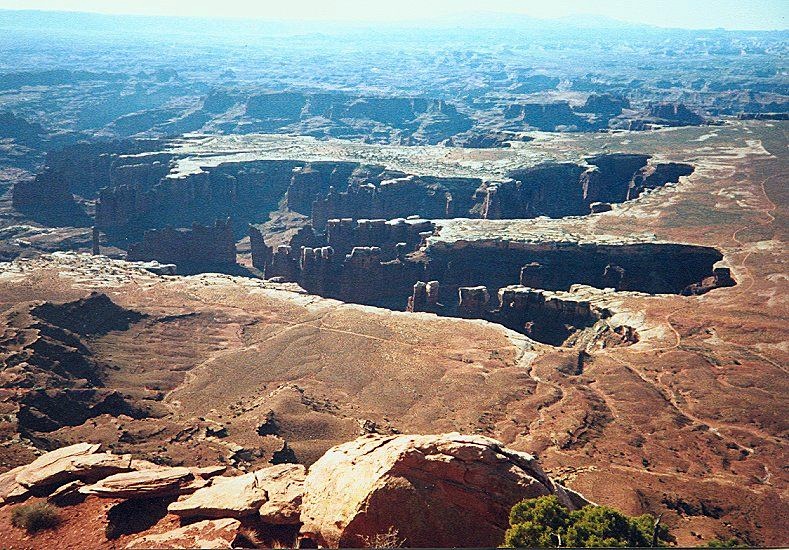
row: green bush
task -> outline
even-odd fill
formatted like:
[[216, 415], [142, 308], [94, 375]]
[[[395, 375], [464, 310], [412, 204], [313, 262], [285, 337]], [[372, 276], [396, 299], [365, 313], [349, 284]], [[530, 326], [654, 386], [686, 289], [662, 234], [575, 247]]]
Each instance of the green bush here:
[[[587, 506], [571, 512], [561, 504], [554, 495], [521, 501], [513, 507], [510, 514], [510, 526], [505, 536], [504, 546], [513, 547], [651, 547], [655, 524], [654, 518], [647, 514], [636, 517], [629, 517], [611, 508], [603, 506]], [[671, 540], [666, 526], [658, 525], [658, 544]]]
[[57, 508], [44, 502], [38, 502], [19, 506], [12, 510], [11, 520], [13, 526], [24, 529], [29, 533], [34, 533], [46, 529], [53, 528], [60, 524], [61, 520]]

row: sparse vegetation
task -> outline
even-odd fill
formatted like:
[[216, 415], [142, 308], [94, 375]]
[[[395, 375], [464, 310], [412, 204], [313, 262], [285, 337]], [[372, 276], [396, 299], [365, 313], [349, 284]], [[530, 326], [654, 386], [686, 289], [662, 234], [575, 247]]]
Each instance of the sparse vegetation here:
[[647, 514], [636, 517], [629, 517], [612, 508], [604, 506], [586, 506], [576, 511], [571, 511], [562, 505], [554, 495], [521, 501], [514, 506], [510, 514], [510, 529], [506, 532], [504, 546], [513, 547], [649, 547], [653, 545], [653, 537], [657, 535], [657, 545], [663, 545], [671, 540], [667, 528], [659, 524], [652, 516]]
[[29, 533], [35, 533], [42, 530], [56, 528], [61, 522], [61, 518], [57, 508], [44, 502], [38, 502], [19, 506], [13, 509], [11, 517], [12, 525], [15, 527], [24, 529]]
[[713, 539], [707, 542], [703, 547], [710, 548], [744, 548], [748, 546], [744, 544], [736, 538], [732, 537], [731, 538]]
[[360, 535], [364, 547], [371, 548], [399, 548], [403, 546], [405, 542], [405, 539], [400, 539], [398, 530], [391, 526], [385, 533], [378, 533], [374, 535]]

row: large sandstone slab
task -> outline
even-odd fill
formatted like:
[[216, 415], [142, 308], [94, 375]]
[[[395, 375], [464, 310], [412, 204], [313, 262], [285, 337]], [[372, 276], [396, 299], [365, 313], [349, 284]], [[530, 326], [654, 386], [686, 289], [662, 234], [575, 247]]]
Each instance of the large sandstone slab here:
[[113, 498], [144, 498], [177, 494], [187, 489], [194, 479], [194, 475], [188, 467], [169, 467], [121, 473], [107, 477], [92, 485], [80, 488], [81, 493]]
[[258, 482], [256, 475], [252, 472], [236, 477], [214, 477], [210, 486], [198, 490], [183, 500], [172, 503], [168, 507], [168, 511], [183, 517], [225, 518], [230, 517], [238, 518], [254, 514], [266, 500], [266, 491]]
[[306, 473], [304, 466], [296, 464], [283, 464], [261, 470], [257, 473], [259, 481], [266, 489], [268, 500], [259, 508], [259, 514], [263, 522], [278, 525], [294, 525], [300, 523], [300, 514], [304, 491], [304, 484]]
[[16, 482], [25, 487], [32, 488], [42, 487], [65, 483], [78, 479], [88, 481], [95, 481], [104, 477], [118, 473], [132, 470], [132, 460], [130, 455], [114, 455], [110, 453], [97, 453], [100, 444], [80, 443], [58, 449], [42, 455], [18, 472], [16, 476]]
[[197, 490], [192, 494], [169, 505], [168, 511], [183, 517], [221, 518], [226, 517], [242, 518], [259, 512], [265, 522], [275, 524], [295, 524], [299, 522], [300, 509], [305, 471], [304, 466], [293, 464], [282, 464], [235, 477], [214, 477], [210, 486]]
[[231, 549], [233, 542], [236, 538], [241, 524], [237, 519], [228, 518], [215, 520], [205, 520], [182, 527], [160, 534], [142, 536], [134, 539], [127, 544], [126, 549], [147, 549], [151, 548], [164, 549], [189, 549], [193, 548], [214, 549]]
[[28, 489], [16, 481], [16, 476], [27, 466], [20, 466], [1, 474], [0, 475], [0, 504], [2, 504], [23, 498], [27, 495]]
[[511, 507], [522, 499], [554, 494], [568, 507], [575, 508], [576, 499], [568, 495], [561, 486], [552, 482], [531, 455], [504, 448], [495, 440], [480, 436], [467, 436], [454, 433], [441, 435], [366, 436], [331, 449], [311, 467], [305, 481], [301, 518], [303, 524], [302, 533], [322, 545], [333, 547], [364, 547], [368, 537], [386, 533], [392, 528], [397, 531], [397, 537], [410, 547], [473, 547], [496, 546], [502, 542]]

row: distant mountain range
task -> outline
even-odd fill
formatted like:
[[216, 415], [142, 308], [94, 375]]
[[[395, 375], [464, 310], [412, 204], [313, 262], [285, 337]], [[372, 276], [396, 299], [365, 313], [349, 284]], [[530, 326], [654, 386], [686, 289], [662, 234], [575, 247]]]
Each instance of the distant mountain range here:
[[139, 32], [189, 34], [209, 34], [230, 33], [234, 35], [287, 35], [311, 33], [338, 34], [368, 30], [375, 27], [386, 30], [421, 28], [442, 31], [451, 31], [459, 28], [480, 30], [507, 29], [518, 31], [555, 32], [566, 32], [577, 29], [586, 30], [613, 30], [663, 33], [670, 32], [695, 32], [712, 33], [745, 32], [749, 34], [784, 33], [788, 31], [743, 31], [671, 29], [626, 22], [607, 17], [595, 15], [569, 16], [550, 19], [541, 19], [519, 14], [490, 12], [468, 13], [436, 18], [388, 23], [376, 23], [325, 21], [310, 20], [300, 21], [286, 20], [278, 21], [249, 18], [210, 18], [105, 14], [80, 12], [27, 10], [0, 10], [0, 29], [13, 30], [107, 32], [117, 33], [121, 28], [126, 32]]

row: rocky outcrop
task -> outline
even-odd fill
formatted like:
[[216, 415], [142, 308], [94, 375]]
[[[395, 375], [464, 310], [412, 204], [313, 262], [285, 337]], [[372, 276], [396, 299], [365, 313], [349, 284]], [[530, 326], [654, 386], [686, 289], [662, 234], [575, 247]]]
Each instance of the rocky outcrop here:
[[412, 294], [408, 299], [406, 311], [413, 312], [437, 312], [441, 311], [442, 307], [439, 303], [440, 285], [439, 281], [430, 281], [426, 283], [422, 281], [418, 281], [414, 284]]
[[[112, 185], [113, 170], [122, 171], [129, 161], [121, 155], [141, 153], [154, 150], [162, 146], [159, 140], [129, 140], [91, 143], [79, 143], [67, 146], [61, 150], [48, 152], [43, 169], [36, 175], [35, 180], [21, 181], [13, 189], [13, 206], [18, 210], [44, 217], [50, 220], [71, 225], [89, 225], [90, 220], [77, 204], [73, 195], [93, 199], [101, 188]], [[163, 177], [168, 167], [169, 156], [155, 155], [159, 164], [155, 166], [156, 179]]]
[[698, 283], [691, 284], [682, 291], [682, 295], [699, 295], [704, 294], [716, 288], [722, 288], [735, 286], [736, 282], [733, 278], [729, 267], [719, 265], [714, 267], [712, 276], [705, 278]]
[[463, 317], [474, 318], [482, 318], [485, 314], [489, 299], [488, 289], [484, 286], [475, 286], [473, 287], [458, 287], [458, 294], [459, 296], [457, 310], [458, 314]]
[[667, 126], [679, 126], [700, 125], [706, 122], [704, 118], [691, 110], [681, 103], [653, 103], [641, 108], [632, 109], [629, 101], [626, 97], [609, 93], [591, 93], [583, 105], [572, 105], [565, 101], [542, 103], [517, 103], [505, 105], [503, 111], [506, 127], [515, 130], [530, 129], [565, 132], [592, 131], [610, 129], [624, 129], [632, 131], [641, 131]]
[[234, 543], [239, 535], [241, 524], [238, 520], [230, 518], [200, 521], [159, 534], [144, 535], [134, 538], [126, 544], [126, 549], [173, 548], [196, 548], [229, 549], [234, 547]]
[[37, 459], [16, 475], [16, 482], [28, 488], [45, 487], [79, 479], [84, 481], [94, 479], [100, 479], [110, 475], [132, 470], [132, 461], [130, 455], [119, 456], [108, 453], [97, 453], [98, 445], [77, 444], [48, 453]]
[[24, 118], [20, 117], [9, 111], [0, 112], [0, 134], [5, 138], [11, 138], [20, 143], [36, 146], [46, 133], [43, 127], [39, 124], [34, 122], [30, 122]]
[[190, 468], [180, 467], [160, 467], [116, 474], [104, 478], [94, 484], [80, 488], [78, 492], [88, 495], [95, 495], [110, 498], [148, 498], [156, 496], [165, 496], [176, 495], [188, 490], [194, 490], [194, 485], [189, 485], [196, 478]]
[[446, 141], [445, 145], [455, 147], [478, 149], [495, 148], [507, 148], [511, 146], [511, 142], [528, 142], [533, 140], [534, 138], [520, 133], [504, 131], [493, 131], [481, 132], [474, 129], [469, 131], [456, 135]]
[[311, 467], [306, 479], [301, 518], [303, 524], [301, 533], [319, 544], [331, 547], [360, 547], [392, 528], [408, 547], [481, 547], [499, 545], [507, 528], [510, 508], [522, 499], [554, 494], [572, 510], [584, 501], [547, 477], [533, 456], [504, 448], [500, 443], [486, 437], [445, 434], [432, 436], [387, 436], [369, 435], [331, 449]]
[[591, 327], [599, 321], [611, 317], [611, 312], [594, 304], [580, 292], [551, 292], [518, 285], [513, 285], [498, 289], [498, 307], [489, 315], [490, 319], [523, 333], [535, 340], [559, 346], [576, 331]]
[[620, 115], [623, 109], [629, 108], [630, 104], [627, 98], [622, 97], [609, 94], [590, 94], [583, 106], [579, 110], [583, 112], [587, 112], [608, 118], [614, 117]]
[[287, 281], [297, 282], [308, 291], [359, 303], [369, 303], [377, 299], [396, 296], [413, 284], [411, 277], [418, 278], [422, 268], [419, 264], [404, 261], [406, 253], [416, 249], [427, 235], [433, 234], [434, 226], [432, 222], [416, 217], [407, 219], [383, 220], [361, 220], [343, 219], [329, 220], [325, 234], [317, 233], [309, 226], [303, 228], [292, 238], [290, 246], [280, 245], [273, 253], [255, 227], [250, 230], [254, 266], [263, 271], [266, 278], [277, 277]]
[[93, 483], [117, 475], [140, 476], [135, 470], [149, 467], [149, 462], [132, 460], [131, 455], [117, 455], [106, 452], [99, 452], [100, 444], [79, 443], [51, 451], [43, 454], [29, 464], [18, 467], [0, 475], [0, 503], [17, 500], [25, 497], [30, 493], [52, 492], [57, 488], [61, 488], [61, 494], [65, 485], [76, 487], [73, 482]]
[[505, 119], [519, 122], [529, 127], [545, 131], [577, 131], [590, 129], [589, 121], [585, 118], [576, 114], [567, 101], [553, 103], [530, 103], [509, 105], [504, 112]]
[[706, 121], [703, 117], [687, 108], [683, 103], [658, 103], [650, 106], [649, 111], [649, 116], [654, 117], [660, 123], [670, 126], [677, 126], [700, 125]]
[[214, 477], [210, 486], [200, 489], [168, 506], [168, 511], [184, 518], [222, 518], [226, 517], [241, 518], [257, 514], [264, 523], [281, 525], [298, 523], [305, 472], [304, 466], [293, 464], [283, 464], [235, 477]]
[[291, 181], [286, 196], [288, 208], [293, 211], [311, 215], [312, 204], [316, 197], [327, 192], [331, 187], [344, 188], [351, 183], [360, 167], [359, 163], [349, 162], [330, 162], [312, 162], [304, 166], [293, 168]]
[[254, 514], [265, 501], [267, 497], [265, 489], [261, 486], [255, 472], [239, 476], [226, 478], [222, 477], [214, 478], [212, 485], [197, 491], [193, 494], [168, 506], [168, 511], [182, 517], [202, 517], [207, 518], [242, 517]]
[[134, 244], [129, 247], [127, 258], [130, 261], [158, 261], [164, 263], [173, 263], [179, 266], [227, 266], [236, 264], [236, 246], [231, 222], [229, 218], [224, 221], [217, 220], [213, 226], [208, 227], [194, 223], [190, 229], [174, 229], [170, 227], [159, 230], [145, 230], [142, 242]]
[[48, 323], [61, 327], [79, 335], [86, 336], [102, 335], [115, 330], [126, 330], [130, 325], [143, 319], [145, 315], [116, 305], [105, 293], [91, 292], [87, 297], [61, 304], [46, 302], [31, 309], [31, 314]]
[[306, 163], [295, 161], [252, 161], [224, 164], [188, 174], [168, 174], [151, 183], [134, 179], [121, 181], [102, 190], [96, 206], [96, 224], [111, 237], [139, 238], [145, 230], [173, 226], [190, 227], [193, 223], [212, 224], [217, 219], [232, 217], [236, 234], [240, 236], [249, 222], [264, 219], [277, 208], [279, 202], [286, 192], [291, 181], [293, 169]]
[[530, 75], [522, 75], [517, 78], [515, 86], [511, 91], [518, 94], [527, 94], [555, 89], [560, 84], [561, 79], [554, 76], [543, 74], [534, 74]]
[[[364, 436], [331, 449], [305, 472], [304, 466], [286, 463], [233, 477], [213, 477], [225, 468], [166, 467], [129, 457], [98, 452], [99, 444], [80, 443], [44, 454], [30, 464], [0, 475], [0, 504], [26, 499], [31, 493], [63, 501], [64, 506], [79, 505], [86, 496], [118, 500], [107, 513], [115, 535], [140, 533], [128, 543], [128, 548], [210, 546], [245, 542], [235, 537], [242, 522], [292, 537], [298, 532], [303, 544], [352, 547], [372, 544], [376, 535], [394, 530], [406, 546], [486, 546], [501, 542], [511, 506], [523, 499], [552, 494], [572, 510], [587, 503], [582, 497], [548, 478], [532, 455], [508, 449], [491, 438], [454, 433], [439, 435]], [[203, 520], [165, 532], [144, 533], [165, 515], [164, 508], [186, 521]], [[136, 525], [127, 515], [150, 509], [151, 519], [140, 518]], [[110, 465], [113, 460], [124, 462], [121, 473]]]
[[590, 214], [597, 214], [607, 212], [612, 210], [612, 204], [605, 202], [596, 202], [598, 201], [590, 203]]

